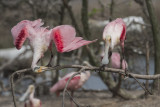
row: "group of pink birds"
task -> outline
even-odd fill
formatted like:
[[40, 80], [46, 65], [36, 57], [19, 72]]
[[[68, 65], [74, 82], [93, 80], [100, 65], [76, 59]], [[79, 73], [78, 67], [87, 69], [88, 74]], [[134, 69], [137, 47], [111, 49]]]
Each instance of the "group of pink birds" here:
[[[68, 52], [79, 48], [82, 46], [95, 42], [97, 40], [89, 41], [85, 40], [84, 41], [82, 37], [76, 37], [76, 32], [74, 28], [72, 26], [68, 25], [63, 25], [57, 26], [52, 29], [48, 29], [48, 27], [42, 27], [43, 23], [44, 24], [40, 19], [34, 21], [24, 20], [20, 22], [11, 29], [11, 31], [14, 41], [14, 45], [15, 45], [17, 49], [21, 49], [22, 46], [26, 39], [28, 39], [31, 46], [33, 50], [33, 59], [31, 67], [33, 71], [38, 73], [43, 71], [44, 70], [48, 68], [44, 66], [38, 66], [37, 64], [39, 60], [43, 57], [44, 53], [45, 52], [46, 52], [48, 48], [51, 50], [53, 41], [55, 45], [58, 52], [62, 53], [64, 52]], [[103, 39], [105, 42], [105, 46], [104, 55], [102, 59], [102, 64], [106, 66], [109, 62], [109, 58], [111, 61], [113, 69], [114, 68], [120, 68], [120, 63], [121, 65], [120, 58], [120, 54], [118, 53], [113, 52], [111, 56], [109, 54], [116, 46], [120, 45], [122, 49], [122, 52], [124, 52], [124, 42], [126, 38], [126, 26], [124, 22], [121, 18], [119, 18], [115, 20], [106, 25], [103, 32]], [[77, 89], [81, 87], [87, 81], [90, 76], [90, 71], [86, 71], [74, 77], [70, 82], [67, 88], [69, 90], [72, 92]], [[71, 72], [58, 81], [49, 91], [54, 92], [58, 95], [64, 88], [68, 80], [75, 72]], [[39, 100], [38, 102], [40, 103], [33, 104], [34, 102], [34, 97], [33, 99], [34, 90], [30, 95], [29, 99], [29, 103], [25, 104], [26, 106], [24, 107], [41, 107], [41, 104]], [[127, 66], [125, 65], [127, 65], [125, 61], [122, 61], [122, 67], [124, 70]]]

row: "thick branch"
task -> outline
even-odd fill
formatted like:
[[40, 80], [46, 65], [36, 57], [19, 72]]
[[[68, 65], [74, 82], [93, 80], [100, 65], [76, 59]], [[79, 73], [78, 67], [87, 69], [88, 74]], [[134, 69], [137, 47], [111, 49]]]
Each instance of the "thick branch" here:
[[[150, 22], [152, 26], [152, 31], [153, 35], [154, 45], [155, 49], [154, 47], [155, 53], [154, 57], [155, 59], [155, 74], [160, 74], [160, 32], [158, 23], [154, 9], [153, 5], [151, 0], [145, 0], [146, 2], [147, 7], [150, 19]], [[160, 91], [160, 89], [158, 89], [159, 84], [157, 80], [155, 81], [154, 82], [154, 87], [153, 87], [155, 91], [159, 91], [158, 90]]]
[[82, 0], [82, 7], [81, 14], [82, 18], [81, 21], [82, 19], [83, 30], [84, 34], [87, 39], [89, 39], [90, 35], [90, 32], [88, 22], [88, 0]]
[[[94, 67], [93, 65], [93, 67], [78, 65], [61, 65], [63, 66], [49, 67], [49, 68], [44, 70], [44, 71], [49, 70], [59, 70], [67, 68], [77, 68], [79, 69], [83, 68], [84, 70], [88, 70], [95, 71], [99, 70], [99, 67]], [[159, 79], [160, 78], [160, 74], [152, 75], [144, 75], [140, 74], [128, 73], [129, 77], [130, 78], [134, 78], [131, 76], [133, 76], [138, 79], [151, 80]], [[106, 69], [102, 72], [107, 72], [118, 73], [124, 75], [125, 75], [125, 70], [112, 68], [104, 68]], [[14, 72], [12, 75], [14, 75], [15, 72], [16, 74], [26, 72], [31, 70], [31, 68], [27, 68], [29, 69], [25, 69]]]
[[83, 35], [82, 34], [75, 19], [74, 15], [71, 8], [68, 4], [68, 0], [62, 0], [63, 4], [66, 8], [72, 21], [72, 23], [77, 31], [79, 35]]

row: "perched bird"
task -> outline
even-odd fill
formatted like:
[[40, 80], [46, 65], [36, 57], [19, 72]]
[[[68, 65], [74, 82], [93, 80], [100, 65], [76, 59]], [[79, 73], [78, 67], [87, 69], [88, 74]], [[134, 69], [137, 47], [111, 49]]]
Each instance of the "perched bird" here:
[[102, 64], [105, 65], [109, 63], [109, 56], [111, 56], [110, 52], [116, 47], [114, 46], [120, 45], [122, 49], [122, 53], [124, 53], [124, 43], [126, 36], [126, 25], [122, 19], [121, 18], [117, 18], [117, 19], [113, 21], [106, 25], [106, 27], [104, 29], [103, 34], [103, 38], [105, 42], [105, 54], [102, 60]]
[[11, 31], [14, 41], [14, 45], [15, 45], [17, 49], [21, 49], [22, 46], [26, 39], [28, 39], [30, 44], [33, 49], [34, 54], [33, 55], [33, 59], [31, 67], [34, 72], [41, 72], [48, 67], [42, 66], [38, 66], [37, 64], [41, 57], [42, 58], [44, 55], [44, 51], [45, 53], [48, 49], [48, 47], [51, 51], [52, 43], [53, 42], [54, 42], [56, 46], [58, 52], [62, 53], [64, 52], [68, 52], [76, 49], [84, 45], [86, 45], [90, 43], [95, 42], [95, 40], [93, 41], [87, 41], [80, 37], [76, 37], [76, 32], [74, 28], [72, 26], [68, 25], [63, 25], [52, 28], [54, 29], [49, 29], [46, 27], [42, 27], [43, 23], [44, 24], [40, 19], [34, 21], [24, 20], [20, 22], [11, 29]]
[[[86, 72], [82, 72], [82, 73], [77, 75], [72, 78], [68, 85], [67, 90], [71, 91], [71, 95], [73, 96], [75, 90], [76, 90], [82, 87], [83, 84], [88, 80], [90, 76], [90, 72], [88, 71], [84, 71]], [[56, 93], [57, 96], [59, 96], [60, 92], [63, 91], [67, 82], [72, 75], [76, 73], [77, 72], [72, 72], [66, 75], [61, 79], [52, 87], [50, 89], [51, 94], [52, 93]], [[72, 100], [71, 102], [71, 107], [72, 105]]]
[[[121, 57], [119, 53], [117, 52], [112, 52], [112, 54], [110, 58], [111, 62], [110, 60], [110, 66], [113, 68], [121, 69]], [[104, 56], [105, 55], [104, 51], [101, 50], [104, 50], [104, 42], [100, 42], [100, 54], [99, 54], [102, 60]], [[124, 69], [124, 70], [128, 68], [128, 65], [126, 61], [124, 60], [126, 59], [122, 59], [122, 69]]]
[[34, 98], [34, 95], [35, 89], [34, 85], [30, 85], [27, 90], [24, 94], [19, 100], [22, 101], [24, 101], [27, 97], [29, 94], [29, 98], [25, 103], [24, 107], [41, 107], [42, 105], [40, 100], [36, 98]]

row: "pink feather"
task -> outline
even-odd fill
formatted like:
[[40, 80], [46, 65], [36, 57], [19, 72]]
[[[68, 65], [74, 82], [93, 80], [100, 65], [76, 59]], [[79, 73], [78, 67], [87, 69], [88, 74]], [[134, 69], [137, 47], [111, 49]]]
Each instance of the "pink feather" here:
[[42, 24], [41, 19], [39, 19], [34, 21], [24, 20], [20, 22], [11, 29], [11, 32], [14, 39], [14, 45], [15, 45], [17, 49], [21, 49], [21, 48], [27, 37], [31, 35], [30, 33], [33, 29], [37, 30], [35, 29], [41, 28], [39, 27], [43, 25], [43, 22]]
[[[78, 75], [77, 75], [71, 79], [70, 83], [68, 85], [67, 89], [71, 91], [73, 91], [81, 87], [82, 87], [83, 84], [87, 81], [90, 76], [90, 72], [88, 71], [84, 72], [86, 73], [82, 73]], [[72, 75], [76, 73], [77, 72], [72, 72], [70, 73], [65, 76], [60, 80], [51, 88], [50, 87], [50, 92], [54, 93], [54, 92], [58, 94], [58, 96], [60, 92], [64, 90], [62, 89], [64, 89], [67, 82]]]
[[62, 53], [63, 52], [67, 52], [80, 48], [80, 47], [91, 43], [96, 41], [97, 40], [92, 41], [82, 40], [84, 39], [80, 37], [76, 37], [76, 32], [74, 28], [72, 26], [68, 25], [60, 25], [62, 26], [58, 26], [54, 28], [53, 29], [52, 34], [51, 34], [56, 46], [58, 51]]
[[[54, 85], [50, 90], [50, 92], [54, 92], [61, 91], [64, 89], [66, 84], [68, 80], [75, 72], [71, 72], [73, 73], [70, 73], [65, 76]], [[80, 79], [80, 75], [78, 75], [74, 77], [70, 82], [67, 89], [72, 90], [76, 90], [74, 89], [79, 88], [77, 85]]]
[[[121, 64], [120, 66], [121, 63], [120, 60], [120, 54], [117, 52], [113, 52], [111, 58], [111, 66], [114, 68], [120, 69]], [[124, 59], [122, 62], [122, 69], [128, 68], [128, 65], [126, 61]]]

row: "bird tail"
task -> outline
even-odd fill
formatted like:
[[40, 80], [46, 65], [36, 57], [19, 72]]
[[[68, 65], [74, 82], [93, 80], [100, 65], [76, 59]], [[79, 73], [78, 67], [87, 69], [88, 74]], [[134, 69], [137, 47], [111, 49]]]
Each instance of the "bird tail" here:
[[58, 89], [58, 85], [56, 83], [54, 86], [50, 88], [50, 92], [52, 93], [56, 93], [56, 96], [59, 96], [60, 95], [60, 91]]

